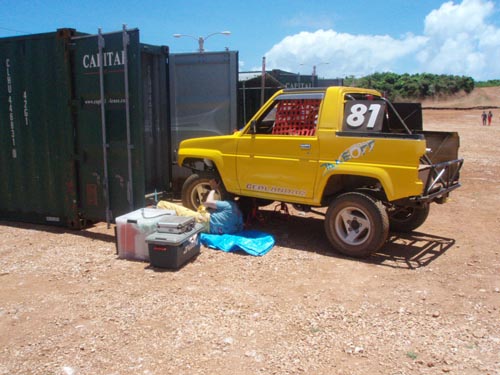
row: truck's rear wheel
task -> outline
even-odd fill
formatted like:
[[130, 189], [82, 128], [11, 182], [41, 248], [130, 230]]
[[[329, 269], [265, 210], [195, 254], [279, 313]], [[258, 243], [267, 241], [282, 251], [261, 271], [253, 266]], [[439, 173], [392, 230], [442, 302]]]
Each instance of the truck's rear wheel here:
[[416, 229], [424, 223], [428, 216], [430, 208], [430, 204], [425, 204], [418, 207], [396, 207], [390, 210], [389, 211], [390, 230], [396, 232], [410, 232]]
[[[195, 210], [205, 201], [207, 196], [211, 189], [209, 182], [212, 178], [217, 178], [216, 174], [202, 173], [195, 173], [188, 177], [183, 184], [181, 195], [182, 195], [182, 206]], [[226, 199], [227, 194], [221, 182], [214, 197], [220, 201]]]
[[330, 242], [337, 251], [346, 255], [359, 258], [368, 256], [372, 253], [378, 251], [384, 244], [387, 239], [389, 230], [389, 221], [387, 212], [382, 203], [365, 194], [356, 192], [351, 192], [340, 195], [332, 201], [327, 211], [325, 219], [325, 232]]

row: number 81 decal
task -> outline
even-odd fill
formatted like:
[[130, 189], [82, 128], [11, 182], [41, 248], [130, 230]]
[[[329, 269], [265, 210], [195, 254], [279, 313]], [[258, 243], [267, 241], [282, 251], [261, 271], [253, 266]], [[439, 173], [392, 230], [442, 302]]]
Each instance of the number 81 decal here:
[[364, 101], [362, 100], [358, 100], [356, 101], [350, 101], [345, 104], [344, 122], [343, 131], [382, 131], [383, 116], [385, 112], [385, 101], [369, 100]]

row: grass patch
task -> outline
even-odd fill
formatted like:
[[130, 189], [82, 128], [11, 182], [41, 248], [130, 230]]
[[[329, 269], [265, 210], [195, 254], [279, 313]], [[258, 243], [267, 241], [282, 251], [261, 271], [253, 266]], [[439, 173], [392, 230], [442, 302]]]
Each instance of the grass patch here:
[[406, 356], [412, 359], [413, 360], [415, 360], [417, 358], [417, 354], [413, 351], [408, 351], [406, 354]]

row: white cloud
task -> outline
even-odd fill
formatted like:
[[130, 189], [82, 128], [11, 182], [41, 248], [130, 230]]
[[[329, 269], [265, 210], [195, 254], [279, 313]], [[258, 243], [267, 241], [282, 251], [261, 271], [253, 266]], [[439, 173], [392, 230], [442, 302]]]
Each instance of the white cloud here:
[[460, 3], [447, 2], [428, 14], [424, 21], [424, 35], [407, 34], [397, 39], [387, 35], [356, 35], [321, 29], [314, 32], [302, 32], [285, 38], [266, 52], [267, 66], [307, 74], [305, 66], [311, 67], [328, 61], [318, 72], [319, 76], [332, 77], [351, 75], [364, 75], [379, 71], [391, 71], [402, 73], [428, 72], [439, 74], [451, 74], [472, 76], [476, 79], [500, 78], [500, 29], [487, 21], [494, 14], [494, 3], [488, 0], [464, 0]]
[[279, 43], [272, 47], [270, 51], [266, 53], [266, 58], [270, 67], [278, 67], [285, 70], [295, 71], [304, 69], [298, 67], [302, 64], [312, 67], [313, 65], [328, 62], [328, 66], [321, 69], [326, 73], [338, 75], [349, 74], [359, 75], [381, 70], [391, 69], [394, 61], [411, 53], [416, 53], [421, 46], [426, 42], [426, 38], [407, 35], [402, 39], [395, 39], [386, 35], [355, 35], [344, 33], [338, 33], [332, 30], [319, 30], [315, 32], [302, 32], [292, 36], [288, 36]]
[[497, 51], [500, 47], [500, 30], [487, 22], [487, 18], [494, 13], [494, 5], [491, 1], [477, 0], [464, 0], [459, 5], [452, 2], [444, 3], [440, 8], [429, 13], [425, 20], [424, 34], [428, 37], [428, 42], [423, 51], [418, 56], [421, 71], [424, 67], [430, 72], [447, 74], [468, 75], [478, 79], [496, 78], [500, 76], [500, 66], [495, 63], [499, 57]]
[[434, 36], [438, 40], [452, 38], [457, 34], [464, 33], [471, 35], [482, 32], [485, 25], [485, 20], [492, 12], [494, 8], [494, 4], [490, 1], [476, 0], [464, 0], [459, 4], [455, 4], [451, 1], [442, 4], [439, 9], [431, 11], [425, 18], [425, 34]]

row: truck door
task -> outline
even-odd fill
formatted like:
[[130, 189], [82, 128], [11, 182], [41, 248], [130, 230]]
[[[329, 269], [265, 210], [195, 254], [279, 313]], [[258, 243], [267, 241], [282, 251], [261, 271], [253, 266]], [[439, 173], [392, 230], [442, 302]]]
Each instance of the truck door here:
[[308, 199], [312, 199], [319, 159], [319, 144], [316, 134], [317, 122], [323, 93], [308, 93], [304, 94], [284, 94], [279, 96], [239, 139], [238, 143], [237, 174], [238, 180], [242, 194], [256, 195], [276, 200], [289, 201]]

